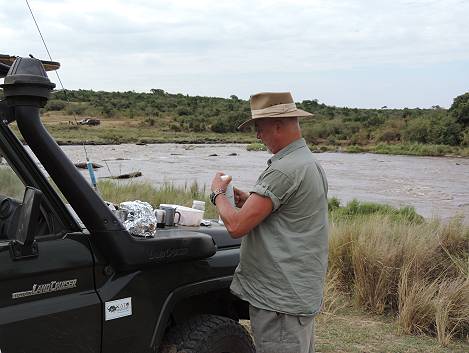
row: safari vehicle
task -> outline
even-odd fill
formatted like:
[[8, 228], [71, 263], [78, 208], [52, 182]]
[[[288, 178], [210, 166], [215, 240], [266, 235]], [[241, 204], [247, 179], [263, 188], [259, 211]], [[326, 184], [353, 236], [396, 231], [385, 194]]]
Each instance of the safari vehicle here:
[[[94, 352], [127, 353], [159, 352], [165, 347], [171, 352], [206, 353], [241, 353], [254, 352], [251, 337], [238, 320], [248, 318], [247, 305], [232, 295], [229, 290], [234, 270], [239, 261], [239, 242], [230, 238], [224, 227], [214, 226], [202, 228], [178, 228], [159, 230], [154, 238], [139, 238], [131, 235], [65, 155], [41, 123], [40, 112], [55, 85], [47, 78], [46, 69], [57, 69], [59, 64], [30, 58], [0, 56], [0, 77], [4, 77], [3, 90], [4, 99], [0, 103], [0, 151], [2, 159], [0, 167], [0, 353], [90, 353]], [[9, 127], [15, 123], [30, 151], [25, 148]], [[57, 189], [70, 205], [62, 201]]]

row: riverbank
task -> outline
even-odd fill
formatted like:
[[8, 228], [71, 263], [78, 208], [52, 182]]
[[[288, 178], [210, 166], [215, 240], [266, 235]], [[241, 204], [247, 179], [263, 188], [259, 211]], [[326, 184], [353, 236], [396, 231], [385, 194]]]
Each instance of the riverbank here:
[[[469, 147], [463, 147], [443, 145], [422, 144], [410, 143], [405, 143], [391, 144], [381, 143], [376, 145], [342, 145], [338, 146], [334, 145], [310, 145], [310, 149], [315, 153], [335, 152], [336, 153], [370, 153], [377, 154], [400, 155], [422, 156], [441, 157], [452, 157], [469, 158]], [[257, 142], [247, 144], [247, 151], [265, 151], [266, 149], [264, 145]]]
[[[77, 125], [72, 116], [66, 116], [47, 112], [43, 117], [43, 123], [59, 145], [105, 145], [129, 143], [134, 144], [156, 144], [167, 143], [190, 144], [216, 144], [239, 143], [249, 144], [248, 148], [259, 150], [263, 148], [258, 142], [254, 132], [243, 133], [239, 132], [216, 133], [207, 131], [199, 132], [176, 131], [171, 128], [172, 120], [168, 118], [152, 119], [136, 117], [132, 119], [126, 118], [111, 118], [101, 119], [100, 125], [96, 126]], [[385, 143], [357, 145], [347, 141], [342, 141], [338, 144], [330, 144], [326, 141], [309, 146], [315, 152], [372, 153], [381, 154], [427, 156], [438, 156], [469, 157], [469, 147], [443, 145], [408, 143]], [[16, 126], [12, 125], [13, 129], [17, 132]]]

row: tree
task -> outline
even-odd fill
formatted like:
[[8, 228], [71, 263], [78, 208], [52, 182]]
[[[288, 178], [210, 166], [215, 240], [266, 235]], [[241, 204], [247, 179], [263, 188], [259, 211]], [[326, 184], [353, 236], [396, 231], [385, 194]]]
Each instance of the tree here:
[[151, 89], [150, 92], [155, 95], [163, 96], [167, 94], [166, 93], [163, 89]]
[[469, 126], [469, 92], [467, 92], [462, 95], [458, 96], [454, 99], [453, 103], [449, 110], [454, 117], [456, 118], [456, 122], [463, 125], [464, 126]]

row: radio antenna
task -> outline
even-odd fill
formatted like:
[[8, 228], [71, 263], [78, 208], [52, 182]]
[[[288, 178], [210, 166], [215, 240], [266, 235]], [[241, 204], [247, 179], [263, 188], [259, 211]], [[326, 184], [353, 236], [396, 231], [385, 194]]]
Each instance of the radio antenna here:
[[[49, 57], [50, 61], [53, 61], [52, 57], [49, 50], [44, 37], [41, 31], [28, 0], [25, 0], [26, 3], [39, 34], [43, 44]], [[92, 164], [89, 159], [86, 147], [84, 141], [82, 141], [82, 145], [84, 150], [86, 160], [91, 182], [96, 191], [97, 191], [96, 179], [93, 171]], [[67, 91], [64, 86], [57, 70], [54, 70], [64, 94], [65, 99], [69, 104], [71, 103], [68, 96]], [[72, 114], [74, 118], [75, 124], [78, 125], [76, 114], [73, 110]]]

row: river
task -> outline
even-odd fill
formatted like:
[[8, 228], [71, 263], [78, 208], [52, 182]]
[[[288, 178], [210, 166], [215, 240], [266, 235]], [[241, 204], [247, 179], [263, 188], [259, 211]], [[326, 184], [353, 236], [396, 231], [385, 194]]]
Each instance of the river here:
[[[426, 217], [439, 217], [446, 220], [457, 214], [462, 214], [465, 218], [465, 223], [469, 223], [469, 159], [444, 157], [422, 157], [367, 154], [319, 153], [315, 155], [325, 169], [329, 183], [329, 197], [335, 196], [345, 203], [355, 198], [362, 201], [370, 201], [399, 206], [409, 205], [415, 207], [418, 213]], [[209, 187], [211, 179], [216, 171], [222, 171], [233, 176], [233, 185], [247, 190], [254, 184], [260, 172], [265, 169], [267, 159], [271, 156], [266, 152], [248, 152], [245, 145], [239, 144], [207, 145], [165, 144], [143, 145], [124, 144], [116, 145], [85, 146], [91, 160], [104, 166], [96, 171], [96, 177], [101, 178], [140, 170], [144, 175], [136, 180], [146, 181], [156, 184], [170, 182], [181, 185], [195, 181], [202, 185]], [[83, 146], [61, 146], [65, 152], [74, 163], [86, 160]], [[87, 172], [83, 171], [87, 178]]]

